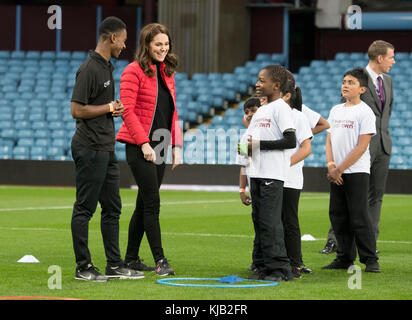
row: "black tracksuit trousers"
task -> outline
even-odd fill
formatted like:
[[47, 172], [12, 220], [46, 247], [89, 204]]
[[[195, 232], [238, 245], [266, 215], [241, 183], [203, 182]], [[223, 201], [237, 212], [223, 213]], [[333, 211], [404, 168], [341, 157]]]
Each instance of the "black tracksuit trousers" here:
[[255, 234], [255, 248], [253, 254], [253, 262], [256, 266], [267, 273], [279, 272], [286, 276], [290, 275], [291, 269], [290, 262], [287, 255], [284, 240], [284, 234], [281, 216], [282, 208], [283, 186], [283, 181], [271, 179], [255, 178], [251, 178], [252, 218], [254, 224]]
[[74, 205], [71, 223], [71, 228], [76, 262], [78, 268], [83, 268], [92, 263], [88, 245], [88, 232], [89, 222], [97, 208], [97, 204], [100, 203], [102, 209], [101, 214], [101, 231], [108, 265], [113, 266], [122, 264], [119, 246], [119, 219], [121, 212], [121, 200], [119, 192], [120, 180], [120, 174], [118, 161], [114, 152], [104, 151], [96, 151], [84, 146], [76, 140], [72, 140], [72, 156], [75, 162], [76, 178], [76, 201]]

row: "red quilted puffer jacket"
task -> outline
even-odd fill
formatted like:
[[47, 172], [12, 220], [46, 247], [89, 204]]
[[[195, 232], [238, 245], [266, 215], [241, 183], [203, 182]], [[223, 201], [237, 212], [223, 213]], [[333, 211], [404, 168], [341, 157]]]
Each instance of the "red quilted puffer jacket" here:
[[[149, 135], [154, 117], [157, 99], [157, 76], [148, 77], [143, 71], [138, 62], [134, 61], [127, 66], [123, 72], [121, 77], [120, 92], [120, 99], [124, 105], [123, 122], [121, 127], [116, 137], [116, 141], [131, 143], [139, 146], [146, 142], [150, 142]], [[164, 74], [165, 65], [163, 61], [160, 66], [161, 75], [172, 96], [175, 106], [172, 120], [171, 137], [171, 142], [172, 146], [183, 146], [181, 130], [178, 121], [178, 115], [176, 105], [175, 85], [174, 76], [168, 77]], [[155, 65], [150, 64], [150, 66], [156, 74], [156, 69]]]

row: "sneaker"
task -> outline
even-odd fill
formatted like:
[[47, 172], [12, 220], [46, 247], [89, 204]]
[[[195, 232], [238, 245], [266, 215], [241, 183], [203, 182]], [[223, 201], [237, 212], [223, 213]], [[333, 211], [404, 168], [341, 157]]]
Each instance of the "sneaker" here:
[[134, 261], [128, 262], [126, 264], [127, 268], [139, 271], [155, 271], [155, 267], [150, 267], [145, 264], [144, 264], [142, 259], [139, 259]]
[[275, 272], [268, 274], [261, 280], [270, 281], [278, 282], [285, 281], [285, 280], [282, 274]]
[[248, 278], [248, 279], [253, 280], [263, 280], [263, 278], [267, 276], [267, 273], [263, 270], [258, 269], [260, 268], [256, 268], [253, 272]]
[[248, 269], [248, 271], [253, 271], [253, 272], [257, 270], [257, 269], [256, 265], [252, 262]]
[[273, 272], [268, 274], [261, 280], [270, 281], [280, 282], [283, 281], [293, 281], [295, 277], [293, 273], [293, 270], [292, 272], [288, 272], [288, 274], [286, 275], [281, 272], [277, 271], [275, 271]]
[[301, 268], [300, 266], [300, 272], [304, 274], [312, 274], [313, 272], [311, 269], [307, 268], [302, 266]]
[[292, 273], [294, 277], [294, 278], [298, 279], [302, 277], [301, 272], [301, 268], [299, 267], [292, 267]]
[[371, 262], [366, 262], [365, 272], [370, 272], [379, 273], [381, 272], [379, 264], [376, 260]]
[[320, 252], [322, 254], [329, 254], [337, 251], [337, 246], [336, 242], [330, 239], [331, 240], [328, 240], [325, 246]]
[[348, 262], [342, 261], [338, 259], [335, 259], [333, 262], [328, 265], [321, 268], [324, 269], [348, 269], [352, 264], [353, 266], [353, 262]]
[[162, 276], [175, 275], [175, 273], [168, 263], [166, 258], [163, 258], [156, 263], [156, 267], [155, 270], [157, 275]]
[[107, 266], [106, 269], [106, 276], [110, 278], [123, 279], [140, 279], [144, 278], [144, 273], [131, 269], [128, 268], [124, 266]]
[[88, 264], [88, 266], [84, 268], [76, 268], [75, 274], [75, 278], [76, 280], [80, 280], [98, 282], [106, 282], [110, 279], [106, 276], [102, 275], [96, 267], [91, 264]]

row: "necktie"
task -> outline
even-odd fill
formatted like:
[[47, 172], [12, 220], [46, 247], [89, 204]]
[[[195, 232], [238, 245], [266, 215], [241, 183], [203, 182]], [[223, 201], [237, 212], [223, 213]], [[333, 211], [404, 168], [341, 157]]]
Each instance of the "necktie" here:
[[380, 106], [381, 111], [382, 111], [385, 101], [385, 96], [383, 86], [383, 81], [381, 77], [382, 76], [378, 76], [377, 80], [378, 84], [378, 91]]

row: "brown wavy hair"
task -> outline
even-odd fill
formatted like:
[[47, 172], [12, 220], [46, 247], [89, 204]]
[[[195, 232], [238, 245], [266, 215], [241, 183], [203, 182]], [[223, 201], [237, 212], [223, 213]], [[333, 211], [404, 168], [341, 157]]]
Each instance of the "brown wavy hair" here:
[[162, 33], [167, 35], [169, 39], [169, 50], [166, 56], [164, 61], [166, 66], [165, 69], [165, 74], [169, 77], [173, 75], [177, 66], [178, 62], [178, 58], [173, 52], [173, 43], [170, 34], [168, 30], [164, 25], [156, 23], [152, 23], [147, 25], [142, 28], [140, 33], [138, 47], [135, 57], [135, 59], [139, 64], [147, 76], [151, 77], [155, 75], [148, 62], [151, 61], [149, 50], [150, 44], [153, 39], [157, 34]]

